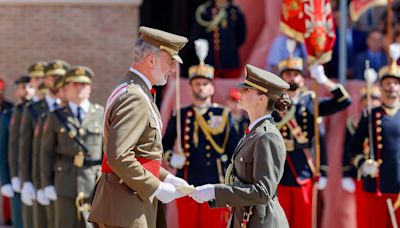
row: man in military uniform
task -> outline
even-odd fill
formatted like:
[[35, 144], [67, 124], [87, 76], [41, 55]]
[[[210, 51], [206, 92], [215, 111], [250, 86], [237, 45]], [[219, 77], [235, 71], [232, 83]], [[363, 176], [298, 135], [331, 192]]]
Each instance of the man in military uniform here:
[[[22, 125], [22, 118], [24, 109], [28, 106], [33, 102], [39, 100], [38, 93], [38, 89], [43, 80], [44, 74], [44, 68], [47, 63], [41, 61], [31, 65], [28, 69], [28, 71], [30, 78], [30, 82], [29, 84], [32, 88], [35, 94], [32, 99], [32, 102], [22, 102], [14, 109], [12, 119], [10, 123], [9, 152], [9, 160], [11, 180], [12, 186], [15, 192], [21, 192], [21, 199], [22, 203], [21, 180], [21, 170], [19, 166], [20, 160], [20, 155], [21, 136], [20, 132]], [[29, 227], [33, 225], [32, 211], [32, 207], [27, 205], [23, 202], [22, 207], [23, 223], [25, 227]], [[33, 192], [28, 196], [25, 188], [25, 199], [30, 198], [36, 194]]]
[[40, 189], [39, 161], [38, 148], [34, 149], [34, 142], [39, 140], [38, 137], [40, 134], [40, 126], [38, 125], [40, 118], [44, 118], [48, 112], [52, 111], [59, 106], [60, 101], [56, 96], [52, 87], [54, 83], [54, 77], [58, 75], [64, 75], [68, 67], [67, 63], [61, 60], [57, 60], [49, 63], [44, 67], [44, 84], [47, 92], [44, 97], [44, 98], [25, 107], [22, 118], [20, 132], [21, 138], [20, 142], [19, 165], [21, 180], [23, 184], [21, 194], [22, 202], [28, 206], [33, 206], [33, 227], [38, 228], [43, 227], [47, 227], [46, 211], [44, 206], [34, 201], [36, 198], [36, 190], [38, 196], [43, 197], [44, 194], [43, 189]]
[[[354, 154], [351, 150], [351, 142], [357, 128], [358, 123], [361, 117], [362, 111], [366, 108], [368, 104], [367, 95], [368, 91], [366, 86], [360, 90], [361, 98], [360, 96], [359, 116], [355, 117], [349, 117], [346, 122], [346, 127], [344, 143], [344, 148], [342, 160], [342, 175], [343, 177], [341, 181], [342, 188], [346, 191], [350, 193], [354, 193], [356, 203], [356, 207], [354, 212], [357, 218], [357, 227], [361, 228], [365, 227], [365, 220], [363, 210], [365, 209], [363, 196], [363, 182], [361, 178], [361, 172], [357, 172], [352, 162], [353, 160], [352, 156]], [[380, 90], [378, 86], [372, 86], [370, 91], [371, 107], [377, 107], [381, 106], [381, 94]], [[364, 144], [364, 150], [368, 150], [368, 145]]]
[[237, 6], [232, 3], [232, 0], [210, 0], [199, 6], [196, 11], [196, 24], [194, 25], [192, 37], [196, 39], [199, 38], [205, 38], [210, 44], [210, 49], [211, 51], [205, 62], [215, 67], [215, 78], [235, 78], [239, 76], [241, 70], [240, 66], [239, 49], [246, 39], [246, 25], [244, 16], [242, 10]]
[[43, 133], [41, 147], [40, 158], [41, 180], [46, 197], [50, 200], [55, 201], [55, 227], [60, 228], [87, 227], [87, 217], [89, 206], [88, 202], [94, 189], [96, 179], [100, 170], [102, 154], [102, 129], [103, 113], [104, 109], [99, 105], [93, 104], [89, 101], [91, 90], [91, 84], [94, 74], [90, 68], [83, 66], [75, 66], [68, 70], [65, 76], [65, 88], [67, 96], [69, 102], [67, 106], [55, 110], [49, 114], [43, 128]]
[[[177, 118], [176, 113], [173, 114], [169, 121], [163, 140], [163, 146], [165, 151], [171, 155], [170, 163], [171, 167], [177, 169], [177, 176], [187, 180], [188, 183], [196, 186], [211, 183], [223, 183], [226, 167], [229, 160], [238, 141], [238, 135], [234, 127], [234, 121], [228, 108], [218, 104], [210, 102], [215, 89], [212, 83], [214, 68], [206, 64], [200, 59], [200, 64], [193, 66], [189, 69], [189, 84], [192, 92], [193, 104], [180, 110], [182, 131], [181, 140], [183, 147], [183, 152], [179, 148], [173, 152], [174, 143], [177, 136], [177, 130], [176, 126]], [[180, 227], [222, 227], [226, 226], [228, 216], [225, 208], [212, 210], [208, 207], [207, 203], [199, 204], [189, 197], [177, 199], [178, 218]], [[202, 54], [198, 54], [200, 58]]]
[[104, 157], [102, 167], [103, 173], [98, 182], [94, 196], [92, 209], [90, 215], [89, 220], [96, 223], [99, 227], [114, 227], [145, 228], [166, 227], [162, 206], [158, 204], [158, 200], [167, 203], [184, 195], [178, 189], [189, 185], [185, 181], [172, 175], [161, 166], [162, 155], [163, 151], [161, 139], [162, 122], [161, 117], [151, 92], [153, 85], [166, 85], [168, 75], [176, 71], [176, 61], [182, 64], [182, 59], [178, 56], [179, 51], [187, 42], [187, 38], [144, 26], [139, 28], [140, 36], [135, 45], [133, 60], [131, 67], [119, 86], [114, 89], [107, 102], [104, 121]]
[[[400, 222], [400, 210], [392, 211], [399, 207], [400, 201], [398, 195], [400, 191], [400, 145], [399, 143], [400, 137], [400, 68], [394, 60], [392, 65], [381, 68], [379, 72], [379, 84], [382, 95], [381, 96], [382, 105], [371, 109], [371, 114], [367, 109], [363, 112], [356, 131], [353, 137], [351, 145], [351, 150], [355, 155], [353, 162], [355, 166], [364, 177], [363, 184], [364, 223], [370, 227], [392, 227], [390, 212], [392, 212], [392, 218]], [[391, 201], [393, 207], [388, 207], [387, 200]], [[372, 130], [370, 135], [369, 128]]]
[[[5, 176], [2, 176], [2, 186], [7, 186], [7, 184], [3, 184], [3, 182], [10, 183], [13, 191], [13, 194], [12, 194], [7, 191], [9, 196], [13, 195], [11, 201], [12, 216], [13, 226], [17, 228], [23, 227], [22, 210], [21, 206], [20, 189], [21, 191], [20, 181], [18, 175], [18, 149], [20, 120], [24, 106], [34, 97], [35, 89], [31, 86], [30, 81], [31, 80], [30, 76], [22, 76], [15, 82], [17, 89], [16, 87], [15, 95], [17, 99], [17, 105], [13, 107], [10, 121], [9, 126], [7, 149], [7, 154], [9, 172], [5, 171], [0, 172]], [[9, 182], [8, 181], [9, 178], [11, 178]]]
[[[48, 114], [59, 107], [61, 102], [57, 93], [58, 91], [55, 87], [55, 82], [57, 78], [64, 76], [69, 66], [64, 60], [55, 60], [48, 63], [44, 70], [45, 76], [44, 82], [47, 90], [47, 92], [41, 102], [44, 107], [40, 115], [36, 120], [32, 145], [31, 172], [32, 184], [37, 192], [36, 197], [37, 202], [33, 202], [34, 227], [40, 228], [41, 227], [54, 227], [54, 205], [50, 202], [45, 193], [43, 188], [46, 187], [41, 185], [40, 176], [40, 148], [43, 125]], [[38, 104], [32, 104], [37, 106], [32, 108], [38, 110]], [[27, 159], [21, 161], [29, 162]]]
[[[303, 62], [301, 58], [294, 57], [282, 61], [278, 65], [281, 77], [290, 85], [288, 93], [294, 103], [286, 113], [274, 113], [274, 117], [285, 141], [287, 153], [284, 174], [278, 189], [280, 201], [288, 219], [290, 227], [311, 227], [312, 213], [312, 192], [314, 169], [312, 161], [311, 149], [313, 148], [314, 128], [314, 104], [315, 94], [311, 91], [306, 90], [304, 86], [304, 79], [302, 75], [303, 69]], [[332, 98], [319, 98], [319, 116], [325, 116], [333, 114], [344, 109], [350, 105], [351, 101], [348, 94], [342, 86], [333, 82], [327, 78], [321, 65], [315, 65], [310, 69], [311, 76], [332, 93]]]
[[4, 97], [4, 95], [6, 88], [6, 84], [3, 79], [0, 79], [0, 112], [10, 109], [12, 109], [13, 106], [11, 102], [7, 101]]

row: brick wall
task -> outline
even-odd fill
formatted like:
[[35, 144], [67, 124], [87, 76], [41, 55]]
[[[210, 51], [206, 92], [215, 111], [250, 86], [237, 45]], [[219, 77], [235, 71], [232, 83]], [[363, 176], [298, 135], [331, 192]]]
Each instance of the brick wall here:
[[[93, 84], [92, 100], [103, 105], [112, 89], [111, 85], [117, 83], [127, 70], [132, 58], [132, 47], [138, 33], [139, 17], [139, 8], [141, 1], [127, 0], [112, 1], [92, 0], [82, 3], [78, 1], [58, 0], [50, 1], [20, 0], [10, 4], [8, 0], [0, 0], [0, 77], [5, 78], [9, 85], [21, 74], [25, 73], [30, 64], [40, 60], [48, 60], [59, 58], [67, 61], [72, 65], [81, 64], [92, 68], [96, 75]], [[11, 88], [6, 95], [12, 100]]]

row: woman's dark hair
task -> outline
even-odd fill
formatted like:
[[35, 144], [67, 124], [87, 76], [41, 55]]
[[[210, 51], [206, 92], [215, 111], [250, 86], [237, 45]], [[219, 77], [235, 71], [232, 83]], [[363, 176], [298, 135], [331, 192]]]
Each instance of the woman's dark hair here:
[[288, 95], [288, 94], [285, 93], [280, 96], [277, 101], [272, 100], [267, 94], [259, 90], [257, 90], [257, 93], [260, 95], [264, 95], [268, 97], [269, 98], [267, 106], [267, 111], [277, 110], [277, 111], [281, 112], [286, 110], [290, 107], [292, 103]]

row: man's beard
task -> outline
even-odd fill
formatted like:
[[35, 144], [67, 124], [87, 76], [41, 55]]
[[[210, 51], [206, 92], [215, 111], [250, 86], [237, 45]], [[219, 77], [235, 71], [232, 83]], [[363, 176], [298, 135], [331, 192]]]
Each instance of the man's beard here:
[[198, 100], [203, 101], [208, 100], [206, 99], [210, 96], [204, 95], [203, 95], [200, 93], [193, 93], [194, 98]]
[[168, 77], [164, 75], [161, 80], [156, 83], [155, 86], [162, 86], [166, 85], [167, 81], [167, 79]]
[[290, 82], [289, 85], [290, 86], [288, 90], [289, 91], [295, 91], [299, 88], [299, 84], [294, 82]]
[[383, 89], [384, 94], [385, 92], [386, 97], [390, 98], [391, 99], [395, 99], [399, 96], [399, 92], [397, 91], [391, 90], [387, 90]]

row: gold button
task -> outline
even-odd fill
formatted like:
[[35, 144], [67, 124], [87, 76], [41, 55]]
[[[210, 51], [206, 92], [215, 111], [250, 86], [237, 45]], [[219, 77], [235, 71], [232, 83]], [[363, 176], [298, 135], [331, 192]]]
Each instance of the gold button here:
[[383, 162], [383, 160], [382, 159], [378, 159], [377, 163], [378, 161], [378, 164], [382, 164]]
[[211, 146], [210, 145], [206, 145], [205, 149], [206, 147], [206, 150], [210, 150], [211, 148]]
[[69, 137], [72, 138], [73, 138], [77, 135], [76, 131], [70, 131], [69, 133]]
[[378, 149], [382, 149], [383, 147], [383, 145], [381, 144], [379, 144], [377, 145]]
[[186, 119], [186, 124], [190, 124], [191, 122], [191, 120], [190, 119]]
[[211, 164], [210, 160], [209, 162], [208, 160], [206, 163], [207, 166], [210, 166]]
[[62, 171], [62, 167], [61, 166], [57, 166], [57, 171]]
[[305, 137], [308, 136], [308, 132], [304, 132], [303, 134]]
[[81, 136], [85, 135], [86, 132], [85, 129], [81, 128], [79, 129], [79, 133]]
[[207, 153], [206, 156], [208, 158], [212, 157], [211, 156], [211, 153]]
[[303, 111], [302, 116], [306, 117], [304, 116], [307, 116], [307, 112], [304, 112]]
[[65, 128], [60, 128], [60, 133], [65, 133]]
[[186, 114], [190, 117], [194, 114], [192, 113], [194, 112], [190, 111]]
[[380, 133], [382, 130], [382, 128], [381, 127], [377, 127], [376, 131], [378, 132], [376, 133]]
[[378, 135], [377, 138], [378, 141], [381, 141], [382, 140], [382, 136], [380, 135]]
[[189, 149], [190, 148], [190, 144], [185, 144], [184, 148], [185, 146], [185, 149]]
[[381, 113], [377, 112], [379, 113], [376, 113], [376, 117], [379, 117], [377, 118], [381, 117]]
[[244, 158], [242, 157], [240, 157], [240, 161], [243, 162], [244, 160]]
[[187, 166], [191, 165], [190, 164], [189, 160], [188, 162], [187, 160], [185, 164], [187, 165], [185, 166]]
[[191, 131], [190, 130], [190, 127], [186, 127], [185, 130], [187, 132]]
[[119, 179], [118, 183], [121, 184], [123, 184], [123, 179]]
[[185, 140], [189, 140], [190, 138], [190, 136], [189, 135], [185, 135], [184, 138]]
[[307, 123], [307, 119], [304, 118], [303, 121], [303, 123]]
[[377, 120], [376, 123], [376, 124], [380, 125], [382, 123], [381, 120]]
[[190, 153], [188, 152], [186, 153], [185, 154], [186, 157], [190, 157]]

